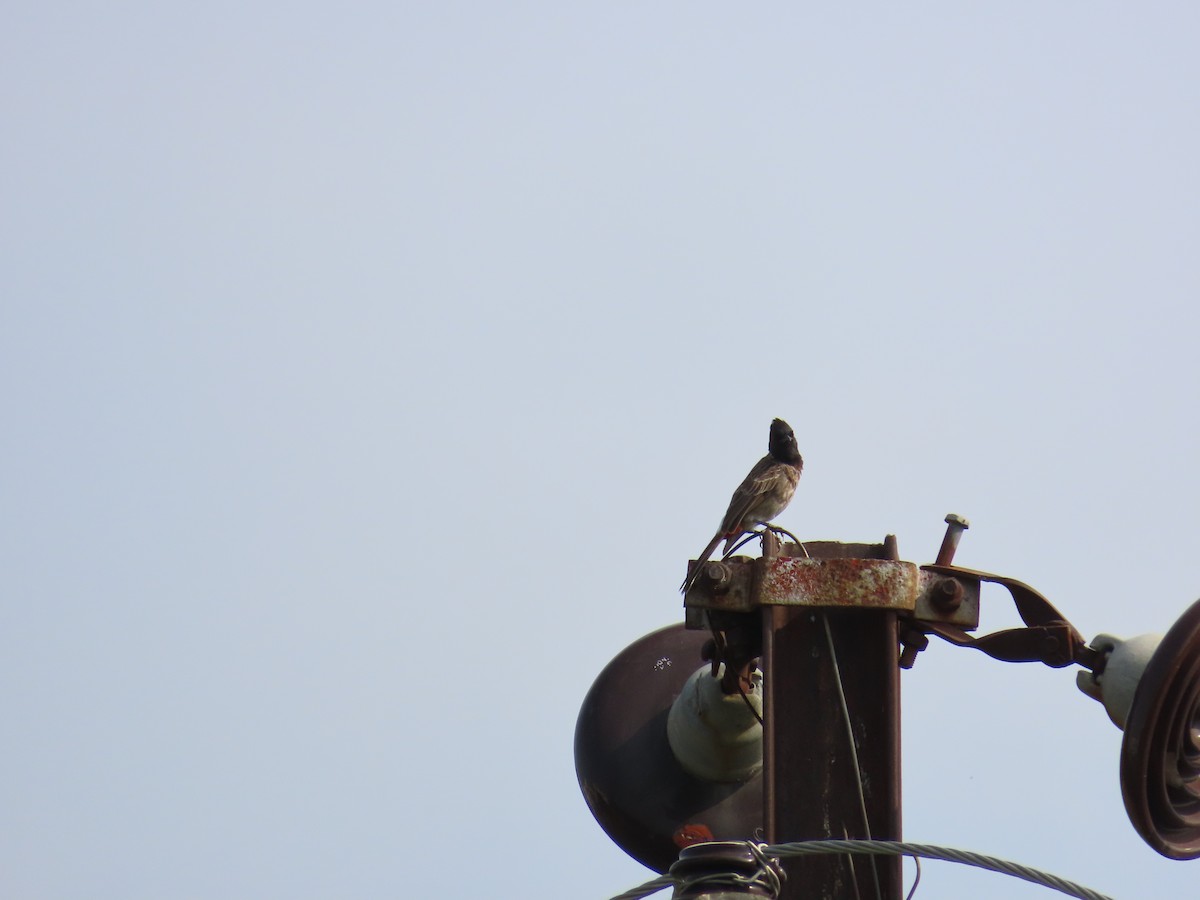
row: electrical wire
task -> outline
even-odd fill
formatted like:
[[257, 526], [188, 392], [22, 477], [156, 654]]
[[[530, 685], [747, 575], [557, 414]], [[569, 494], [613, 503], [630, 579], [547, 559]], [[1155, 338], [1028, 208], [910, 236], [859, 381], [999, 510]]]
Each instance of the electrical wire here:
[[747, 532], [731, 547], [722, 554], [721, 561], [727, 560], [745, 545], [757, 538], [763, 538], [768, 531], [787, 536], [804, 551], [806, 557], [808, 557], [807, 550], [797, 537], [789, 531], [773, 524], [768, 524], [761, 530]]
[[[865, 803], [861, 772], [854, 735], [853, 726], [847, 703], [828, 616], [825, 612], [821, 616], [839, 700], [847, 733], [850, 755], [854, 771], [860, 810], [867, 839], [871, 839], [870, 825]], [[877, 900], [882, 900], [882, 891], [877, 867], [873, 858], [871, 867]]]
[[914, 881], [905, 899], [906, 900], [912, 900], [920, 883], [921, 877], [921, 869], [920, 858], [916, 856], [911, 856], [915, 867], [915, 874]]
[[686, 894], [711, 892], [718, 893], [724, 888], [759, 896], [778, 897], [782, 887], [783, 872], [781, 863], [777, 858], [767, 856], [763, 849], [766, 845], [747, 841], [743, 846], [749, 850], [758, 867], [749, 875], [731, 871], [714, 871], [680, 876], [676, 880], [679, 891]]
[[[813, 840], [759, 847], [765, 855], [780, 858], [829, 853], [862, 854], [881, 856], [908, 856], [962, 864], [1013, 877], [1056, 891], [1079, 900], [1114, 900], [1108, 896], [1040, 870], [982, 854], [934, 845], [890, 841], [846, 840]], [[662, 876], [617, 896], [611, 900], [639, 900], [675, 883], [670, 876]]]
[[730, 548], [723, 553], [721, 559], [722, 561], [726, 560], [738, 551], [742, 547], [751, 541], [762, 536], [762, 532], [753, 531], [747, 533]]
[[753, 716], [761, 727], [765, 724], [763, 718], [751, 702], [742, 685], [741, 679], [739, 678], [736, 686], [739, 694], [744, 703]]
[[1018, 878], [1084, 900], [1113, 900], [1103, 894], [1034, 868], [976, 853], [932, 845], [889, 841], [837, 840], [805, 841], [770, 846], [764, 849], [765, 853], [782, 858], [820, 853], [861, 853], [886, 856], [911, 856], [964, 864]]
[[669, 887], [674, 887], [675, 881], [670, 875], [663, 875], [640, 886], [614, 896], [610, 900], [639, 900]]

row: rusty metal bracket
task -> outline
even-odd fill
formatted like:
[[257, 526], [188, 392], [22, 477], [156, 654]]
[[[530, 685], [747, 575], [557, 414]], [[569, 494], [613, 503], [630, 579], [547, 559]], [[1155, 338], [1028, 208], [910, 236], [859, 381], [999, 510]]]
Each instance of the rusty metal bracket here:
[[925, 566], [898, 560], [859, 558], [804, 558], [784, 556], [752, 559], [741, 557], [707, 563], [684, 599], [689, 614], [699, 609], [732, 613], [748, 613], [764, 606], [797, 606], [842, 609], [864, 608], [887, 609], [924, 621], [943, 622], [966, 628], [978, 627], [979, 581], [967, 571], [947, 567]]
[[[911, 667], [918, 652], [928, 644], [926, 635], [933, 634], [957, 646], [972, 647], [1002, 662], [1039, 662], [1054, 668], [1077, 664], [1094, 671], [1103, 661], [1101, 655], [1089, 648], [1081, 634], [1043, 595], [1017, 579], [948, 564], [918, 565], [896, 559], [849, 557], [832, 554], [818, 558], [799, 557], [797, 545], [782, 545], [783, 555], [774, 555], [775, 546], [767, 547], [770, 554], [759, 558], [736, 557], [702, 563], [703, 569], [685, 596], [687, 627], [721, 629], [728, 621], [769, 606], [892, 610], [900, 615], [901, 667]], [[1025, 626], [975, 637], [968, 633], [979, 626], [981, 584], [995, 583], [1007, 589]], [[735, 661], [742, 663], [760, 648], [749, 646]]]
[[934, 634], [955, 645], [975, 648], [1000, 661], [1013, 662], [1039, 662], [1058, 669], [1075, 663], [1092, 670], [1099, 661], [1099, 655], [1088, 647], [1083, 637], [1045, 597], [1023, 582], [1009, 577], [951, 566], [931, 565], [922, 568], [926, 571], [958, 579], [999, 584], [1008, 590], [1019, 614], [1026, 627], [1002, 630], [976, 638], [968, 634], [963, 628], [951, 623], [916, 619], [915, 623], [922, 632]]

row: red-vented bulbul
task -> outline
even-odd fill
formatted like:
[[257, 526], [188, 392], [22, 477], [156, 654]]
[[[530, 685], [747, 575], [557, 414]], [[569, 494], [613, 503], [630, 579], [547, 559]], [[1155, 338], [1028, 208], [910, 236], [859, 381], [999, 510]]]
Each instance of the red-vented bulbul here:
[[700, 556], [681, 588], [685, 594], [698, 576], [701, 566], [710, 556], [718, 544], [724, 539], [726, 551], [744, 534], [753, 530], [755, 526], [768, 523], [786, 508], [794, 495], [801, 473], [803, 462], [792, 428], [781, 419], [775, 418], [770, 425], [768, 454], [758, 461], [734, 493], [719, 529]]

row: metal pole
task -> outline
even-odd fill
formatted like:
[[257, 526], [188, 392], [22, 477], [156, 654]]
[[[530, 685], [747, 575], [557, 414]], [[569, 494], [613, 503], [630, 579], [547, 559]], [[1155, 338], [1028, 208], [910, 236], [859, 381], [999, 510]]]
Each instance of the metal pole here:
[[[769, 843], [808, 839], [847, 838], [901, 839], [899, 658], [896, 613], [888, 610], [862, 609], [829, 610], [783, 606], [763, 607], [764, 735], [764, 811], [766, 838]], [[788, 860], [781, 900], [900, 900], [902, 888], [902, 859], [824, 855]], [[898, 559], [894, 537], [881, 545], [806, 544], [809, 555], [816, 558]], [[828, 618], [861, 771], [856, 772], [823, 619]]]

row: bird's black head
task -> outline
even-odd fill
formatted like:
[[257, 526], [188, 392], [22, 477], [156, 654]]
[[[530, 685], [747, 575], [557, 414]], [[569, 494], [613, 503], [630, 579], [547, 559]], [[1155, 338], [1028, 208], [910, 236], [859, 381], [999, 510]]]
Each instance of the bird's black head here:
[[802, 462], [793, 430], [784, 420], [776, 418], [771, 422], [769, 440], [769, 454], [780, 461], [798, 465]]

